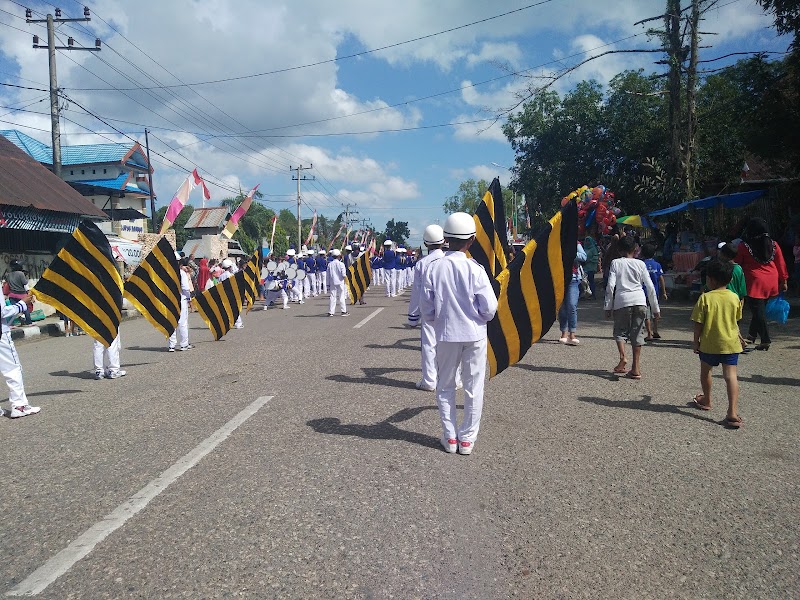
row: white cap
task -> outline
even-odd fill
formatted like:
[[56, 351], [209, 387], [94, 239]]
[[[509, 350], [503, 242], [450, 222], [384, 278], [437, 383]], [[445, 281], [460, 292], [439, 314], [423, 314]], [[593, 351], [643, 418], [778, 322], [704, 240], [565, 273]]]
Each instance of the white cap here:
[[296, 254], [296, 252], [294, 248], [289, 248], [291, 249], [287, 250], [287, 256], [295, 256]]
[[338, 249], [334, 248], [331, 252], [332, 256], [333, 256], [337, 257], [341, 255], [341, 251]]
[[387, 240], [384, 241], [383, 245], [386, 246], [390, 246], [392, 245], [392, 241], [387, 239]]
[[459, 239], [468, 239], [476, 234], [476, 229], [475, 222], [472, 216], [463, 212], [455, 212], [446, 218], [443, 228], [444, 236]]
[[325, 254], [326, 256], [327, 252], [324, 248], [319, 250], [319, 254], [324, 256]]
[[226, 258], [221, 262], [221, 266], [225, 269], [227, 269], [233, 267], [233, 263], [230, 259]]
[[345, 250], [347, 251], [351, 251], [353, 250], [352, 246], [348, 244], [349, 245], [345, 246]]
[[308, 250], [308, 254], [311, 256], [315, 255], [316, 254], [316, 250], [313, 248], [312, 248]]
[[403, 247], [400, 247], [396, 250], [400, 253], [405, 253], [406, 251], [407, 250]]
[[444, 234], [443, 230], [441, 226], [435, 224], [431, 224], [426, 227], [423, 234], [423, 241], [427, 244], [433, 244], [431, 245], [442, 244], [444, 241]]

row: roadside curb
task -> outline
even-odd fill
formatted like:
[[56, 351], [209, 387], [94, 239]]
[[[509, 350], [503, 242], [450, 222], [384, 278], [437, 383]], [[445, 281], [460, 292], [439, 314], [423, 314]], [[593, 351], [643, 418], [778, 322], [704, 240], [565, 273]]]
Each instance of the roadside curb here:
[[[19, 327], [11, 330], [12, 341], [27, 341], [43, 337], [41, 336], [59, 337], [63, 337], [65, 334], [63, 321], [60, 320], [48, 323], [41, 325], [34, 325], [30, 327]], [[122, 321], [128, 320], [141, 317], [141, 315], [136, 309], [123, 309], [121, 312]]]

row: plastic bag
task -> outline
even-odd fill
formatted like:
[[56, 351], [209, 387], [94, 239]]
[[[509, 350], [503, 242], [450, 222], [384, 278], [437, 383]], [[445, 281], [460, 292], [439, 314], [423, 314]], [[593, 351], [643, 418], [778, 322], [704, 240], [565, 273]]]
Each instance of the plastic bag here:
[[783, 297], [782, 293], [766, 302], [766, 317], [768, 321], [774, 321], [782, 325], [787, 323], [790, 308], [789, 304]]

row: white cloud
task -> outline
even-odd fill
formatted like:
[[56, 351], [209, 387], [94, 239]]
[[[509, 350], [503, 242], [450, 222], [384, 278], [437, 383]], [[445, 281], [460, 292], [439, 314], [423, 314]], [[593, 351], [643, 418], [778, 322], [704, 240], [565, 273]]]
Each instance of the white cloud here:
[[514, 43], [498, 43], [489, 42], [481, 44], [479, 52], [467, 55], [467, 66], [473, 66], [482, 62], [493, 62], [508, 63], [512, 66], [517, 66], [521, 63], [523, 56], [522, 52], [518, 44]]

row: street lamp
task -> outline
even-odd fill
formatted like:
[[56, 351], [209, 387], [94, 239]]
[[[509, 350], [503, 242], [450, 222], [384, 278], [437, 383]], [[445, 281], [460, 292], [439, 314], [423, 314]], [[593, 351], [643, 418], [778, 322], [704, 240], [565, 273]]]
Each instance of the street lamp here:
[[[512, 223], [512, 234], [514, 239], [516, 239], [517, 233], [517, 223], [518, 219], [517, 212], [517, 201], [516, 190], [512, 190], [513, 192], [513, 200]], [[512, 167], [508, 167], [499, 164], [495, 162], [490, 163], [496, 167], [512, 171]]]

